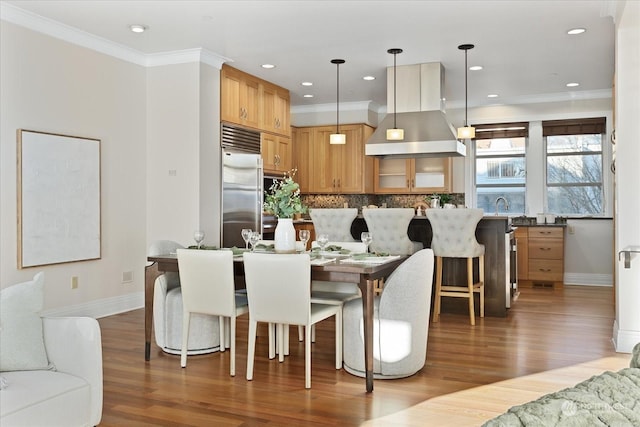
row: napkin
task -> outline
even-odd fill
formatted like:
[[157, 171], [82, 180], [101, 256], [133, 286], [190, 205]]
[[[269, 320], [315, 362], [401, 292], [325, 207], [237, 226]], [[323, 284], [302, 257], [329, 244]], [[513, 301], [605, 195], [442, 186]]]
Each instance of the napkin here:
[[315, 258], [310, 261], [311, 265], [317, 265], [315, 266], [323, 265], [331, 263], [335, 261], [335, 258]]
[[216, 246], [211, 246], [201, 245], [199, 249], [196, 245], [192, 245], [187, 248], [187, 249], [191, 249], [210, 250], [216, 250], [220, 249]]

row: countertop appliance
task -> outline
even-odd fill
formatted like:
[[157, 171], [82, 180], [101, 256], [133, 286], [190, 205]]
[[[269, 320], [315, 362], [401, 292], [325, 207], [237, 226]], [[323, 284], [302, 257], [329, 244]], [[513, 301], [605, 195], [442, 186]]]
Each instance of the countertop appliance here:
[[222, 247], [244, 247], [245, 243], [241, 236], [241, 229], [246, 228], [262, 231], [263, 223], [262, 215], [263, 195], [263, 172], [262, 159], [260, 153], [260, 132], [229, 125], [222, 123], [222, 142], [221, 169], [222, 173], [221, 232]]

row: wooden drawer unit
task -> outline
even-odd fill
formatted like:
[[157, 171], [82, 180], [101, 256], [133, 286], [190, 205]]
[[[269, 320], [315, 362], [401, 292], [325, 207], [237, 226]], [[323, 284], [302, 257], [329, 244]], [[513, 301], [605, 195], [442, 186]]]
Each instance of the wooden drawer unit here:
[[518, 244], [519, 251], [521, 251], [521, 245], [526, 247], [526, 257], [519, 253], [518, 262], [519, 260], [519, 284], [526, 287], [528, 286], [543, 285], [558, 287], [563, 287], [564, 269], [564, 227], [526, 227], [526, 239], [522, 239], [527, 243], [523, 245]]

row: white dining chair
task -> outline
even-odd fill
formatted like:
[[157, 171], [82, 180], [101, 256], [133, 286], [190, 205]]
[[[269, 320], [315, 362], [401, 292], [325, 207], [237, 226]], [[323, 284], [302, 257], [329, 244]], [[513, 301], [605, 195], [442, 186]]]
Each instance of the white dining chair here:
[[[342, 311], [340, 306], [311, 303], [311, 267], [309, 254], [281, 254], [245, 253], [243, 257], [249, 307], [249, 328], [247, 366], [247, 380], [253, 380], [256, 334], [258, 321], [279, 325], [301, 325], [305, 327], [305, 388], [311, 388], [311, 330], [310, 326], [335, 315], [335, 369], [342, 369]], [[279, 340], [279, 361], [284, 361], [284, 342]]]
[[201, 313], [219, 316], [221, 351], [224, 351], [224, 318], [230, 318], [230, 375], [235, 377], [235, 345], [236, 317], [248, 312], [247, 298], [235, 293], [233, 261], [233, 251], [221, 250], [203, 250], [177, 249], [179, 271], [183, 298], [183, 336], [181, 356], [181, 366], [186, 368], [190, 322], [192, 313]]

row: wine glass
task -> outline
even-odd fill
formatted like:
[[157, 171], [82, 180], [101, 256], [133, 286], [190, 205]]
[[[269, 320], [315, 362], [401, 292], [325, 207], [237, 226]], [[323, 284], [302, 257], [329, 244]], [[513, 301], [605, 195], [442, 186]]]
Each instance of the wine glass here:
[[368, 249], [369, 245], [372, 241], [372, 234], [369, 232], [362, 232], [361, 235], [361, 240], [365, 245], [365, 253], [368, 253]]
[[310, 230], [305, 229], [301, 229], [299, 232], [299, 236], [301, 241], [303, 242], [304, 249], [306, 252], [307, 246], [307, 242], [309, 241], [310, 237]]
[[321, 256], [329, 240], [329, 238], [328, 234], [321, 234], [317, 237], [316, 242], [317, 242], [319, 247], [320, 247], [320, 250]]
[[249, 241], [251, 245], [252, 251], [255, 251], [255, 247], [258, 242], [261, 238], [261, 237], [260, 233], [256, 231], [252, 231], [250, 234]]
[[248, 249], [249, 242], [250, 236], [252, 232], [252, 229], [245, 228], [241, 230], [241, 236], [245, 243], [245, 249]]
[[205, 236], [205, 233], [201, 230], [197, 230], [196, 232], [195, 230], [193, 237], [197, 245], [197, 248], [200, 249], [200, 248]]

